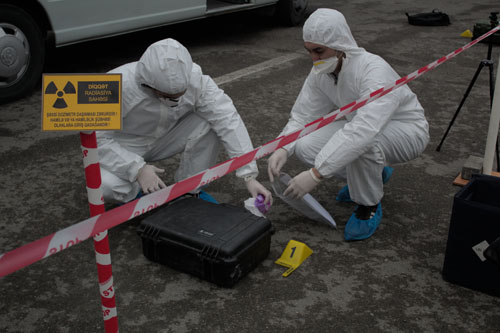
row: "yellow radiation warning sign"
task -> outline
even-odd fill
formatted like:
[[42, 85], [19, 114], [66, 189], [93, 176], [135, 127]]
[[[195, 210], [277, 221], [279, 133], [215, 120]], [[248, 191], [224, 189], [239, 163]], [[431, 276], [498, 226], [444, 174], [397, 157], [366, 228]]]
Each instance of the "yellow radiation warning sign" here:
[[42, 131], [78, 131], [101, 130], [121, 130], [121, 87], [121, 74], [79, 74], [75, 75], [63, 74], [44, 74], [42, 88]]

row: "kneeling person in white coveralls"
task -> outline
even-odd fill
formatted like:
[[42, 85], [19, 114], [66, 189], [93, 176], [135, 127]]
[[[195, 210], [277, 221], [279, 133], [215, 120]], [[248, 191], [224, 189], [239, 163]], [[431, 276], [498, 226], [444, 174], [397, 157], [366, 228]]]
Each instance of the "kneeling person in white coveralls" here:
[[[268, 172], [271, 182], [277, 176], [290, 155], [295, 154], [299, 159], [312, 168], [299, 174], [291, 180], [284, 194], [300, 197], [313, 190], [322, 179], [335, 176], [347, 179], [347, 185], [341, 189], [336, 199], [343, 202], [353, 202], [358, 205], [345, 226], [344, 235], [346, 240], [359, 240], [369, 238], [379, 225], [382, 215], [383, 184], [389, 180], [393, 169], [387, 165], [409, 161], [418, 157], [424, 150], [429, 141], [428, 126], [423, 109], [414, 93], [405, 85], [314, 132], [274, 152], [268, 160]], [[343, 15], [334, 9], [317, 9], [306, 21], [303, 28], [304, 44], [312, 59], [313, 66], [291, 111], [291, 117], [280, 135], [291, 133], [336, 109], [368, 95], [381, 88], [393, 84], [400, 77], [385, 60], [358, 47]]]
[[[203, 74], [201, 68], [193, 62], [187, 49], [174, 39], [165, 39], [149, 46], [138, 62], [128, 63], [109, 72], [122, 74], [123, 124], [121, 131], [97, 131], [98, 146], [101, 168], [103, 193], [106, 201], [113, 202], [127, 202], [134, 199], [141, 193], [150, 193], [166, 187], [159, 175], [165, 171], [149, 163], [168, 158], [181, 152], [180, 165], [175, 175], [175, 182], [184, 179], [215, 165], [221, 142], [231, 158], [254, 150], [247, 130], [232, 101], [215, 83], [209, 76]], [[266, 203], [272, 200], [270, 192], [255, 179], [258, 173], [256, 162], [252, 162], [237, 170], [236, 175], [244, 180], [248, 190], [253, 197], [262, 194], [265, 198]], [[209, 195], [201, 190], [200, 197], [209, 201], [216, 201]]]

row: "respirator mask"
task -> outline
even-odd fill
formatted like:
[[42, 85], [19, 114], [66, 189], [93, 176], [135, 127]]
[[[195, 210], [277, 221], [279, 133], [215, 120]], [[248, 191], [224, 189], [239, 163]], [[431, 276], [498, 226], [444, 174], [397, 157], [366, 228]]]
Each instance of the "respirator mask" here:
[[334, 56], [327, 59], [321, 59], [314, 62], [313, 63], [313, 72], [316, 74], [326, 74], [330, 73], [334, 71], [338, 64], [338, 60], [339, 60], [337, 56]]

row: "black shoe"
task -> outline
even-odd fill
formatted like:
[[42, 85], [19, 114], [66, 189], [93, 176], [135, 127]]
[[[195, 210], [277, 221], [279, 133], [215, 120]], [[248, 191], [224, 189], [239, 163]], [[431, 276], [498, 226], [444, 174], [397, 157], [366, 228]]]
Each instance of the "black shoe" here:
[[358, 206], [354, 213], [356, 217], [357, 218], [361, 220], [368, 220], [372, 218], [375, 214], [377, 210], [378, 205], [371, 206], [367, 206], [359, 205]]

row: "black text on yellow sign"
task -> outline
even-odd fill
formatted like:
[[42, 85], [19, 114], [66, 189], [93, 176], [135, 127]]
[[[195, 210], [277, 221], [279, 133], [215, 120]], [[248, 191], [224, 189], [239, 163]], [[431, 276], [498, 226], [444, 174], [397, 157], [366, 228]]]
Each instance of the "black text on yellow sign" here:
[[44, 74], [42, 89], [42, 131], [80, 131], [103, 130], [121, 130], [121, 74]]

